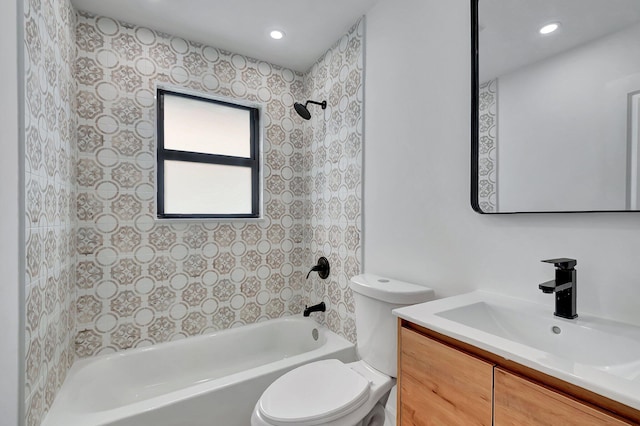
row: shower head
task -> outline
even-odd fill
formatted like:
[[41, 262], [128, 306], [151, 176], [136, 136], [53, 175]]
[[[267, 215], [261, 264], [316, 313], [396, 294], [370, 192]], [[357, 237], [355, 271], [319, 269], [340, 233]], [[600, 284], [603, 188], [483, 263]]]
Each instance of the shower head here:
[[301, 104], [302, 103], [295, 102], [294, 105], [295, 110], [298, 114], [300, 116], [306, 120], [308, 120], [312, 117], [309, 111], [306, 106]]
[[310, 100], [309, 100], [303, 105], [297, 102], [293, 104], [296, 111], [302, 118], [306, 120], [310, 120], [311, 116], [311, 114], [308, 109], [307, 106], [309, 103], [319, 105], [321, 106], [323, 110], [327, 108], [327, 103], [326, 101], [318, 102]]

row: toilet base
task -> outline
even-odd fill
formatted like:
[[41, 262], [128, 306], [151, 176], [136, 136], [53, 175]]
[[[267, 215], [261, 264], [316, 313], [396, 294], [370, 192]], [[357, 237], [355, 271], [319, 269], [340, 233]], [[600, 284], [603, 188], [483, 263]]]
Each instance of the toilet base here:
[[365, 418], [355, 426], [386, 426], [386, 413], [384, 407], [378, 402]]
[[[350, 415], [344, 417], [327, 423], [318, 423], [318, 425], [327, 426], [388, 426], [388, 422], [386, 420], [386, 412], [384, 408], [380, 403], [376, 403], [374, 407], [364, 418], [365, 419], [356, 420], [352, 417], [358, 417]], [[251, 422], [251, 426], [273, 426], [272, 424], [265, 421], [260, 414], [257, 405], [252, 415]]]

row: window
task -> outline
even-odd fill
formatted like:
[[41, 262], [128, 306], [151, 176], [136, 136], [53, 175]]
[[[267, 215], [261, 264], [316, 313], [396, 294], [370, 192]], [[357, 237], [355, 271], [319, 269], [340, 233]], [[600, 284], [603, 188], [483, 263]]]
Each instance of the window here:
[[159, 89], [157, 93], [157, 212], [158, 218], [258, 218], [260, 214], [260, 179], [259, 108]]

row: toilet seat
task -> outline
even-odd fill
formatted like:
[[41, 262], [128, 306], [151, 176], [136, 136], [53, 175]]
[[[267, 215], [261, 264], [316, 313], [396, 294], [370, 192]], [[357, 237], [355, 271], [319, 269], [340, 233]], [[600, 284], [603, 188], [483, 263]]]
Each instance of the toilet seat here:
[[324, 424], [353, 412], [361, 406], [369, 399], [370, 383], [365, 377], [338, 360], [332, 359], [306, 364], [287, 373], [272, 383], [259, 400], [257, 407], [262, 417], [274, 426], [308, 426]]

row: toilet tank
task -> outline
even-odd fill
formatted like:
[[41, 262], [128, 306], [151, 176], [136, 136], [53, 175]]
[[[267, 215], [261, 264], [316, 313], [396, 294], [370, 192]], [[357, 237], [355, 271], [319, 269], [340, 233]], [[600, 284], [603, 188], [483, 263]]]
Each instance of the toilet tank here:
[[355, 304], [357, 339], [357, 349], [359, 357], [372, 367], [379, 371], [392, 377], [397, 377], [397, 319], [392, 313], [393, 309], [433, 300], [436, 295], [431, 288], [419, 285], [368, 274], [362, 274], [352, 278], [349, 285], [353, 293]]

